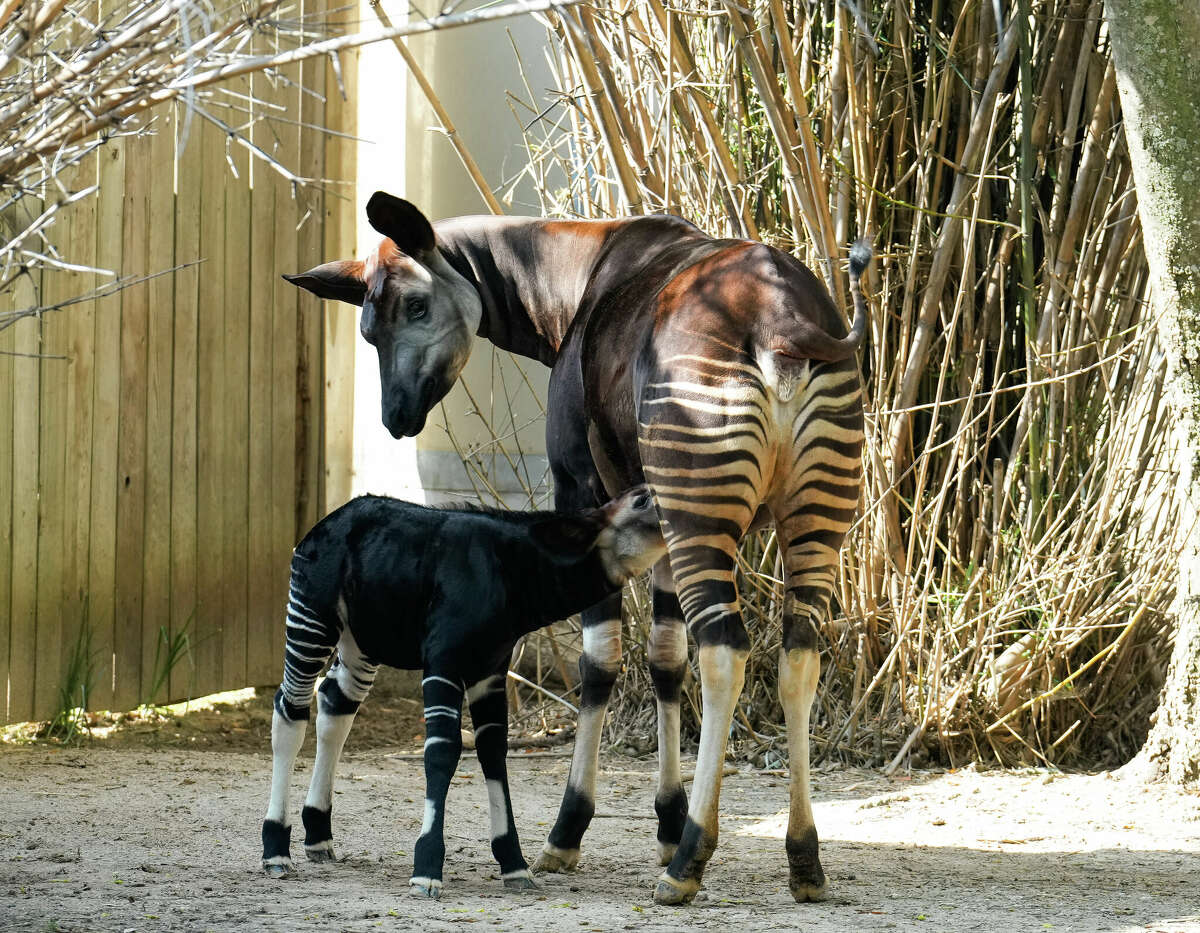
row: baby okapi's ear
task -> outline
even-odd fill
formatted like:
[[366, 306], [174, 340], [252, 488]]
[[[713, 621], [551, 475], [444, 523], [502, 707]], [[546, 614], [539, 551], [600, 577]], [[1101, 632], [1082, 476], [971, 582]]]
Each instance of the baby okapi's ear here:
[[435, 249], [435, 235], [431, 224], [422, 212], [410, 202], [381, 191], [376, 191], [367, 202], [367, 215], [371, 226], [379, 233], [391, 239], [402, 252], [418, 259]]
[[599, 510], [582, 514], [549, 516], [533, 524], [529, 530], [535, 544], [553, 559], [565, 562], [576, 561], [586, 556], [595, 546], [597, 538], [605, 523]]
[[361, 261], [342, 260], [322, 264], [304, 273], [291, 275], [287, 274], [281, 275], [285, 280], [309, 291], [324, 299], [337, 300], [360, 306], [364, 303], [366, 287], [363, 277], [363, 265]]

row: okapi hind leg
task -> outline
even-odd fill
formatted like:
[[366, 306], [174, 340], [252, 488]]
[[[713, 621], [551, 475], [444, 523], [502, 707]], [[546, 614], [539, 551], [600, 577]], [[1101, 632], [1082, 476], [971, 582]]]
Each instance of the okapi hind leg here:
[[318, 691], [317, 746], [312, 779], [301, 816], [305, 831], [305, 854], [310, 862], [328, 862], [336, 859], [332, 838], [331, 811], [335, 771], [358, 709], [367, 696], [379, 667], [364, 656], [349, 631], [345, 629], [339, 642], [338, 657]]
[[338, 625], [330, 614], [316, 611], [306, 595], [307, 583], [305, 575], [295, 564], [304, 559], [296, 555], [293, 561], [287, 609], [283, 680], [274, 698], [271, 730], [273, 761], [270, 799], [262, 827], [263, 856], [262, 863], [265, 872], [272, 877], [286, 877], [294, 870], [290, 852], [290, 782], [295, 762], [305, 736], [316, 679], [332, 654], [338, 639]]
[[604, 720], [612, 690], [620, 667], [621, 635], [621, 596], [619, 592], [582, 613], [583, 651], [579, 663], [582, 682], [580, 710], [573, 754], [567, 784], [556, 821], [534, 866], [534, 872], [561, 872], [574, 870], [579, 860], [581, 841], [595, 813], [595, 791], [599, 752]]
[[293, 872], [293, 864], [290, 854], [291, 823], [289, 817], [290, 781], [296, 759], [303, 743], [310, 714], [309, 706], [295, 706], [289, 703], [280, 688], [275, 697], [271, 733], [273, 758], [271, 792], [267, 812], [262, 825], [263, 869], [269, 877], [284, 878]]
[[658, 820], [657, 843], [659, 864], [665, 866], [672, 860], [682, 837], [688, 809], [688, 800], [682, 784], [680, 769], [680, 705], [682, 684], [687, 668], [687, 637], [680, 606], [668, 560], [664, 558], [653, 568], [651, 582], [653, 617], [648, 646], [649, 669], [656, 696], [659, 768], [658, 783], [654, 804]]

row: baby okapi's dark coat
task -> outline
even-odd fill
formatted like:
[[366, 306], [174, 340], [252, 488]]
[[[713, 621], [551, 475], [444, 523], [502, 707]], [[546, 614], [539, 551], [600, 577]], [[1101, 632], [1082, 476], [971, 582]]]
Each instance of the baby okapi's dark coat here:
[[656, 510], [648, 491], [639, 486], [601, 508], [574, 513], [474, 511], [430, 508], [373, 495], [354, 500], [320, 521], [297, 546], [292, 560], [283, 684], [276, 695], [272, 729], [274, 767], [271, 798], [263, 828], [263, 866], [269, 874], [283, 876], [291, 870], [288, 782], [308, 721], [315, 680], [336, 646], [339, 655], [319, 691], [317, 758], [303, 817], [306, 855], [316, 862], [333, 859], [330, 811], [334, 769], [358, 707], [368, 694], [379, 664], [423, 671], [426, 791], [424, 823], [414, 852], [413, 893], [436, 897], [440, 893], [444, 855], [443, 824], [445, 795], [461, 752], [460, 718], [464, 696], [470, 706], [478, 755], [489, 792], [492, 848], [508, 888], [533, 886], [515, 830], [506, 773], [507, 723], [505, 676], [514, 645], [523, 634], [575, 613], [617, 590], [630, 577], [649, 567], [664, 551]]

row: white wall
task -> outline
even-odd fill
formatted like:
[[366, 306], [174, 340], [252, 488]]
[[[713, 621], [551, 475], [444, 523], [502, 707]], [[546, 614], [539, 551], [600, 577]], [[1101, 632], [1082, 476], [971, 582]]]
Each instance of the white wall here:
[[[544, 428], [538, 416], [538, 397], [544, 401], [548, 370], [532, 360], [520, 361], [527, 379], [485, 341], [478, 341], [463, 376], [478, 406], [478, 414], [461, 384], [432, 412], [424, 432], [416, 439], [394, 440], [381, 423], [378, 369], [374, 351], [359, 338], [355, 352], [354, 494], [376, 491], [420, 502], [460, 497], [476, 491], [455, 448], [478, 451], [474, 459], [511, 505], [526, 504], [525, 487], [538, 484], [545, 472]], [[433, 220], [488, 211], [415, 82], [410, 81], [403, 60], [390, 42], [363, 48], [359, 66], [359, 134], [357, 187], [359, 256], [372, 249], [380, 237], [366, 223], [365, 204], [373, 191], [383, 189], [413, 201]], [[531, 18], [526, 17], [437, 33], [411, 40], [408, 44], [487, 179], [495, 186], [512, 176], [524, 162], [519, 124], [507, 105], [506, 90], [526, 94], [510, 36], [520, 49], [530, 87], [541, 89], [552, 85], [543, 57], [546, 31]], [[537, 194], [527, 185], [517, 191], [511, 212], [537, 214]], [[384, 0], [383, 7], [394, 23], [403, 22], [407, 5], [396, 0]], [[524, 453], [524, 464], [518, 478], [507, 463]], [[364, 25], [376, 20], [369, 4], [360, 4]], [[493, 441], [485, 421], [503, 438], [503, 454]]]

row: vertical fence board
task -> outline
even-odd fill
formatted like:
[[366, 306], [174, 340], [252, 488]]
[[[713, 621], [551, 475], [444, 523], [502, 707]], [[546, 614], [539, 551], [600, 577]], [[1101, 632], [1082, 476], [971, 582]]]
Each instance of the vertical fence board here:
[[[93, 647], [98, 657], [98, 677], [93, 689], [94, 704], [102, 709], [112, 706], [115, 600], [118, 445], [119, 439], [121, 297], [119, 293], [96, 301], [94, 392], [94, 417], [91, 456], [92, 483], [88, 615]], [[104, 269], [119, 271], [122, 267], [123, 231], [122, 216], [125, 176], [125, 139], [107, 143], [99, 153], [99, 183], [97, 219], [97, 263]]]
[[229, 175], [225, 157], [225, 135], [209, 124], [192, 126], [203, 154], [202, 168], [204, 197], [197, 215], [200, 228], [199, 252], [203, 260], [199, 279], [197, 359], [197, 610], [194, 648], [197, 692], [202, 695], [220, 690], [223, 611], [222, 589], [224, 516], [222, 510], [226, 445], [224, 426], [224, 352], [223, 273], [225, 226], [225, 205], [223, 191]]
[[[280, 273], [296, 270], [280, 266], [275, 247], [275, 192], [281, 180], [273, 169], [260, 162], [251, 166], [251, 224], [253, 248], [250, 255], [249, 385], [248, 440], [249, 502], [247, 521], [249, 559], [258, 571], [250, 576], [248, 591], [247, 658], [247, 682], [264, 685], [280, 679], [284, 610], [281, 587], [285, 585], [284, 568], [276, 567], [272, 533], [272, 491], [275, 478], [272, 471], [273, 337], [272, 329], [274, 292]], [[251, 82], [256, 97], [273, 106], [282, 97], [267, 76], [256, 75]], [[254, 142], [269, 153], [274, 147], [273, 128], [261, 125], [254, 129]], [[264, 40], [257, 51], [266, 52], [270, 48]]]
[[[11, 609], [13, 629], [10, 645], [9, 701], [13, 717], [29, 720], [33, 713], [36, 636], [38, 487], [39, 471], [39, 362], [41, 322], [38, 317], [28, 317], [14, 324], [13, 384], [12, 555]], [[37, 290], [28, 276], [23, 276], [14, 291], [17, 308], [36, 304]]]
[[[116, 547], [117, 563], [114, 632], [114, 708], [125, 709], [138, 705], [142, 697], [141, 683], [145, 506], [146, 410], [147, 396], [147, 341], [149, 298], [146, 283], [127, 288], [121, 292], [120, 391], [118, 446]], [[147, 257], [149, 233], [150, 138], [136, 138], [126, 142], [126, 169], [124, 199], [122, 275], [143, 276], [149, 271]]]
[[[40, 366], [41, 392], [39, 437], [38, 601], [35, 669], [34, 716], [40, 719], [51, 718], [58, 708], [59, 687], [63, 672], [61, 647], [64, 633], [64, 582], [66, 513], [70, 509], [66, 498], [67, 398], [70, 369], [67, 357], [69, 350], [69, 320], [63, 312], [53, 312], [42, 319], [42, 352], [48, 356]], [[65, 277], [45, 271], [41, 299], [44, 304], [53, 304], [67, 297]]]
[[[146, 436], [145, 528], [144, 537], [142, 647], [142, 699], [147, 702], [164, 702], [168, 697], [166, 672], [158, 667], [167, 660], [160, 632], [170, 630], [171, 591], [170, 586], [171, 562], [172, 409], [174, 276], [162, 275], [148, 283]], [[175, 207], [174, 186], [174, 143], [170, 109], [164, 107], [156, 119], [156, 132], [151, 141], [150, 164], [148, 269], [156, 274], [174, 266]], [[157, 679], [159, 689], [152, 693]]]
[[[353, 443], [354, 358], [357, 335], [357, 317], [352, 307], [340, 302], [324, 302], [324, 346], [323, 351], [324, 389], [322, 422], [324, 426], [324, 512], [338, 507], [349, 499], [351, 490]], [[324, 220], [324, 257], [350, 258], [356, 254], [354, 200], [354, 186], [333, 184], [326, 194]], [[352, 137], [356, 132], [355, 112], [357, 67], [356, 52], [346, 54], [342, 69], [343, 87], [339, 88], [332, 66], [326, 66], [326, 122]], [[326, 176], [333, 181], [355, 178], [356, 146], [352, 138], [329, 136], [326, 141]]]
[[[224, 409], [225, 453], [222, 465], [224, 477], [223, 513], [224, 517], [223, 552], [222, 686], [229, 687], [246, 684], [247, 663], [248, 529], [248, 429], [250, 228], [249, 162], [244, 148], [229, 152], [239, 179], [226, 184], [224, 255], [221, 269], [224, 279]], [[244, 80], [237, 82], [234, 91], [247, 95], [250, 83]]]
[[[95, 302], [87, 301], [64, 312], [69, 321], [69, 378], [67, 390], [66, 460], [67, 498], [65, 541], [63, 642], [60, 653], [61, 666], [65, 670], [73, 653], [86, 645], [90, 628], [88, 617], [89, 598], [90, 546], [91, 456], [94, 407], [95, 325]], [[96, 230], [97, 199], [93, 197], [76, 204], [70, 215], [70, 228], [65, 240], [70, 258], [83, 266], [95, 266], [97, 245]], [[77, 190], [95, 185], [98, 177], [99, 156], [93, 153], [83, 159], [77, 170], [73, 188]], [[66, 291], [75, 296], [87, 295], [95, 286], [98, 278], [89, 272], [66, 275]], [[94, 683], [85, 685], [90, 692]]]
[[[196, 696], [196, 622], [198, 615], [197, 492], [197, 422], [198, 418], [197, 377], [199, 316], [199, 284], [204, 265], [191, 265], [175, 273], [172, 396], [171, 574], [171, 638], [178, 640], [186, 638], [191, 646], [186, 661], [171, 671], [168, 688], [171, 697]], [[181, 106], [174, 110], [177, 153], [175, 264], [194, 263], [200, 258], [200, 208], [203, 193], [202, 150], [198, 124], [192, 125], [185, 141]]]
[[[278, 605], [281, 611], [285, 601], [290, 549], [297, 543], [295, 446], [296, 442], [297, 316], [299, 289], [272, 275], [273, 295], [271, 328], [273, 345], [271, 382], [273, 387], [271, 424], [272, 438], [271, 540], [273, 544], [272, 556], [266, 565], [273, 579], [277, 580]], [[308, 268], [299, 264], [296, 228], [298, 215], [291, 185], [281, 178], [271, 177], [271, 187], [274, 192], [274, 257], [279, 271], [298, 272]], [[276, 127], [278, 138], [274, 154], [285, 165], [297, 165], [299, 153], [299, 129], [286, 125]], [[295, 82], [300, 78], [298, 65], [282, 71], [291, 83], [280, 85], [280, 99], [294, 113], [300, 102]]]
[[[16, 633], [18, 626], [12, 612], [12, 538], [14, 443], [13, 428], [15, 332], [11, 326], [0, 331], [0, 533], [0, 548], [0, 714], [5, 722], [12, 721], [9, 712], [10, 642]], [[14, 301], [11, 309], [16, 310]]]
[[[321, 301], [305, 290], [300, 297], [297, 391], [298, 396], [296, 458], [297, 477], [297, 534], [303, 534], [323, 513], [323, 471], [321, 416], [324, 382], [321, 355], [324, 341], [322, 335], [323, 310]], [[309, 268], [323, 261], [323, 225], [325, 194], [316, 187], [306, 190], [302, 208], [307, 213], [298, 233], [299, 258], [302, 268]], [[301, 95], [300, 109], [302, 123], [319, 126], [324, 118], [325, 77], [328, 66], [324, 59], [312, 59], [301, 63], [301, 85], [312, 92]], [[325, 135], [320, 133], [305, 133], [300, 136], [300, 174], [311, 179], [325, 179]], [[318, 16], [323, 12], [325, 0], [307, 0], [304, 5], [306, 15]]]

